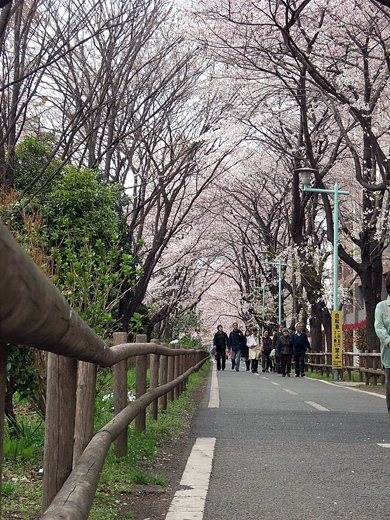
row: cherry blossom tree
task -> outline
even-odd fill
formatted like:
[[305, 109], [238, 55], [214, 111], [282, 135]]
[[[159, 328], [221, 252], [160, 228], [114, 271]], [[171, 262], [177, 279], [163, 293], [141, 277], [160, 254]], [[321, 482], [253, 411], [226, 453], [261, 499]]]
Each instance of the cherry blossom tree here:
[[[239, 35], [237, 29], [230, 32], [219, 30], [218, 35], [218, 42], [222, 41], [222, 45], [208, 41], [208, 45], [217, 56], [228, 68], [229, 80], [239, 92], [231, 115], [241, 127], [241, 131], [245, 136], [247, 145], [251, 150], [251, 163], [247, 161], [241, 168], [245, 173], [235, 171], [236, 182], [232, 188], [225, 188], [224, 204], [233, 206], [231, 218], [224, 213], [224, 218], [231, 221], [232, 227], [240, 236], [238, 241], [241, 246], [227, 245], [231, 250], [232, 265], [238, 266], [239, 273], [237, 282], [245, 299], [252, 299], [252, 292], [249, 281], [252, 276], [259, 281], [260, 273], [274, 296], [274, 323], [277, 319], [278, 290], [277, 269], [273, 264], [263, 264], [261, 250], [272, 254], [272, 260], [280, 259], [280, 254], [288, 254], [286, 249], [291, 241], [288, 224], [291, 216], [290, 199], [290, 180], [284, 173], [286, 166], [286, 153], [294, 157], [295, 150], [299, 148], [297, 141], [297, 123], [299, 128], [299, 107], [295, 101], [297, 88], [293, 81], [281, 83], [279, 71], [272, 72], [265, 59], [257, 67], [248, 50], [247, 40]], [[284, 275], [283, 286], [293, 298], [294, 317], [302, 310], [306, 312], [302, 290], [296, 287], [296, 281], [292, 276], [290, 284]], [[259, 313], [254, 313], [254, 309], [247, 305], [246, 310], [248, 321], [252, 313], [258, 322], [263, 318]], [[307, 288], [311, 291], [313, 283], [320, 285], [314, 276], [305, 278]], [[274, 46], [266, 57], [269, 64], [274, 58]], [[285, 122], [287, 111], [290, 116], [288, 129]], [[215, 19], [220, 20], [222, 10], [218, 9]], [[312, 303], [318, 303], [318, 289]], [[298, 294], [302, 294], [301, 303], [297, 301]], [[293, 98], [290, 102], [286, 99], [286, 95]], [[323, 301], [319, 308], [326, 307]], [[263, 76], [268, 70], [268, 78]]]
[[[369, 349], [375, 349], [378, 341], [373, 328], [375, 307], [380, 298], [382, 281], [382, 255], [387, 244], [389, 200], [388, 193], [389, 164], [387, 151], [389, 136], [383, 117], [389, 108], [387, 40], [389, 35], [387, 19], [379, 16], [375, 8], [362, 8], [351, 2], [344, 2], [342, 6], [319, 6], [311, 9], [302, 3], [300, 13], [292, 12], [288, 7], [284, 12], [288, 18], [287, 28], [283, 27], [274, 19], [292, 56], [307, 71], [308, 83], [320, 88], [331, 106], [343, 139], [352, 158], [348, 165], [355, 172], [355, 179], [363, 189], [361, 201], [361, 224], [357, 230], [352, 220], [344, 215], [342, 229], [349, 240], [339, 246], [339, 256], [360, 276], [367, 317], [367, 334]], [[324, 196], [324, 207], [327, 218], [328, 238], [332, 239], [334, 233], [330, 200]], [[359, 260], [347, 249], [350, 242], [361, 251]], [[324, 187], [323, 180], [327, 172], [321, 171], [316, 180], [319, 187]], [[311, 149], [306, 146], [307, 158], [314, 165]], [[341, 39], [348, 34], [348, 47]], [[314, 18], [319, 16], [318, 23], [313, 27]], [[309, 26], [312, 30], [309, 39]]]
[[191, 311], [197, 312], [197, 307], [203, 296], [218, 280], [220, 275], [215, 269], [214, 264], [216, 256], [213, 237], [209, 233], [209, 223], [207, 216], [203, 214], [197, 221], [183, 227], [181, 235], [173, 238], [168, 245], [154, 271], [149, 284], [144, 302], [148, 304], [151, 308], [147, 332], [149, 336], [152, 332], [158, 337], [170, 337], [173, 326], [179, 317]]
[[[333, 182], [336, 174], [339, 181], [353, 186], [351, 200], [342, 204], [342, 229], [344, 236], [339, 250], [340, 256], [361, 278], [367, 314], [368, 333], [370, 348], [376, 348], [376, 337], [373, 330], [373, 311], [380, 296], [383, 251], [386, 244], [388, 201], [387, 185], [388, 169], [386, 149], [388, 138], [383, 116], [387, 109], [388, 68], [386, 46], [388, 27], [387, 19], [376, 8], [369, 5], [362, 7], [349, 0], [336, 5], [316, 1], [266, 3], [218, 2], [204, 1], [199, 8], [201, 17], [207, 21], [209, 48], [225, 66], [252, 84], [256, 97], [248, 99], [245, 117], [263, 141], [270, 146], [282, 148], [279, 157], [286, 173], [306, 164], [319, 170], [316, 181], [318, 187], [325, 187], [324, 182]], [[307, 232], [317, 217], [313, 217], [322, 199], [328, 238], [333, 239], [332, 201], [325, 195], [320, 199], [300, 193], [298, 177], [294, 177], [292, 187], [294, 206], [291, 223], [291, 231], [294, 242], [299, 246], [307, 241]], [[355, 201], [363, 186], [361, 208], [362, 226], [357, 226], [352, 217], [360, 209]], [[279, 113], [276, 123], [266, 115], [271, 104], [273, 116], [277, 106]], [[260, 113], [260, 105], [263, 115], [259, 123], [253, 124], [254, 116]], [[305, 208], [309, 203], [312, 209], [308, 221]], [[315, 296], [318, 300], [318, 289], [314, 283]], [[360, 262], [356, 256], [356, 247], [360, 252]], [[319, 299], [319, 310], [325, 306]], [[347, 170], [355, 172], [354, 178]]]

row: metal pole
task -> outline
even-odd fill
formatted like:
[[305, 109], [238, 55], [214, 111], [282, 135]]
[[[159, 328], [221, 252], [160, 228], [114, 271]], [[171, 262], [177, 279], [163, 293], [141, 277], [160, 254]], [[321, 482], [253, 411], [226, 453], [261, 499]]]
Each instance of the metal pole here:
[[[333, 215], [334, 225], [333, 260], [333, 311], [338, 311], [338, 218], [339, 196], [340, 194], [345, 195], [349, 195], [349, 191], [342, 191], [338, 189], [338, 185], [336, 181], [333, 190], [325, 189], [311, 188], [307, 186], [304, 186], [304, 191], [318, 193], [328, 193], [334, 195], [334, 211]], [[335, 381], [339, 379], [339, 370], [335, 369], [333, 373]], [[332, 319], [332, 342], [336, 332], [333, 329], [333, 317]], [[333, 343], [332, 345], [332, 352], [333, 350]]]
[[[327, 189], [312, 188], [309, 186], [310, 182], [310, 174], [319, 170], [308, 168], [299, 168], [294, 172], [302, 174], [302, 182], [304, 186], [304, 191], [308, 192], [333, 194], [334, 198], [334, 202], [333, 229], [334, 233], [333, 254], [333, 312], [338, 311], [338, 217], [339, 195], [349, 195], [349, 191], [339, 191], [337, 182], [335, 182], [333, 190]], [[334, 319], [332, 314], [332, 365], [333, 363], [333, 343], [336, 336], [334, 328]], [[334, 380], [339, 379], [339, 370], [334, 368]]]
[[279, 260], [278, 264], [278, 268], [279, 286], [279, 325], [282, 321], [282, 284], [281, 265], [281, 261]]
[[263, 286], [262, 289], [262, 307], [263, 311], [262, 316], [263, 321], [262, 330], [262, 337], [264, 334], [264, 330], [265, 312], [265, 286]]
[[[334, 248], [333, 255], [334, 253], [333, 264], [333, 310], [336, 311], [338, 310], [338, 198], [339, 200], [338, 186], [337, 181], [334, 185]], [[339, 380], [339, 370], [334, 368], [334, 380]], [[332, 330], [332, 342], [335, 336], [335, 332], [336, 331]], [[333, 326], [333, 318], [332, 320], [332, 328]], [[332, 352], [333, 350], [333, 344], [332, 346]]]
[[338, 197], [338, 186], [337, 181], [334, 186], [334, 247], [333, 270], [333, 310], [336, 311], [338, 310]]

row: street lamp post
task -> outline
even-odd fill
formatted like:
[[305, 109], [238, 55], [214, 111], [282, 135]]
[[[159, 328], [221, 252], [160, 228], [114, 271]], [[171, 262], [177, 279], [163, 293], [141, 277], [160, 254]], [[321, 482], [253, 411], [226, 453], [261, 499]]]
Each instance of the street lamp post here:
[[264, 335], [264, 331], [265, 313], [265, 292], [266, 286], [263, 286], [261, 287], [262, 291], [262, 322], [263, 320], [262, 329], [262, 338]]
[[276, 262], [271, 262], [267, 261], [262, 258], [262, 263], [263, 263], [267, 265], [277, 265], [278, 267], [278, 302], [279, 310], [278, 308], [279, 316], [279, 324], [283, 323], [282, 322], [282, 266], [286, 266], [287, 264], [280, 261], [280, 260]]
[[[335, 182], [333, 190], [331, 189], [310, 188], [310, 175], [318, 170], [307, 167], [303, 167], [295, 170], [296, 173], [300, 174], [301, 179], [305, 192], [323, 193], [332, 194], [334, 198], [334, 202], [333, 219], [334, 223], [333, 252], [333, 310], [334, 312], [338, 311], [338, 224], [339, 202], [339, 195], [349, 195], [349, 191], [345, 191], [339, 190], [337, 182]], [[333, 342], [336, 335], [335, 327], [334, 329], [335, 320], [332, 318], [332, 340]], [[334, 370], [334, 379], [338, 379], [339, 375], [338, 370]]]

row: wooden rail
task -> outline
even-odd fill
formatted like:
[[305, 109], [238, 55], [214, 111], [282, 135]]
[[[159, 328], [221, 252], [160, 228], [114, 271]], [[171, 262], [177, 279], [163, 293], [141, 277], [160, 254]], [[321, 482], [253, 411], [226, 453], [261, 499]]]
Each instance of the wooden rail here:
[[[349, 381], [352, 381], [352, 374], [357, 373], [359, 377], [359, 381], [368, 385], [372, 383], [375, 385], [385, 383], [385, 376], [381, 361], [381, 354], [375, 351], [373, 352], [355, 353], [343, 351], [343, 367], [341, 371], [341, 377], [345, 371]], [[308, 352], [306, 356], [305, 364], [311, 371], [320, 372], [321, 374], [325, 373], [329, 376], [332, 372], [332, 352], [320, 352], [322, 353]], [[357, 363], [353, 363], [355, 358], [357, 358]]]
[[[158, 409], [166, 409], [167, 401], [178, 397], [185, 388], [190, 374], [199, 369], [210, 356], [207, 351], [160, 345], [158, 341], [147, 342], [144, 335], [137, 336], [136, 343], [128, 343], [125, 333], [114, 334], [114, 346], [110, 347], [96, 335], [70, 307], [62, 295], [13, 238], [4, 225], [0, 223], [0, 360], [1, 387], [0, 394], [0, 461], [2, 460], [5, 398], [6, 344], [11, 343], [34, 347], [48, 352], [46, 416], [45, 423], [44, 468], [42, 495], [42, 518], [86, 520], [91, 509], [103, 464], [111, 443], [118, 457], [127, 453], [127, 428], [134, 419], [136, 430], [144, 430], [146, 426], [146, 409], [149, 405], [153, 419], [158, 419]], [[98, 365], [105, 367], [114, 366], [114, 418], [93, 436], [94, 399], [96, 388], [96, 369]], [[127, 359], [136, 356], [136, 400], [127, 405]], [[150, 370], [150, 390], [146, 392], [146, 378], [149, 359]]]

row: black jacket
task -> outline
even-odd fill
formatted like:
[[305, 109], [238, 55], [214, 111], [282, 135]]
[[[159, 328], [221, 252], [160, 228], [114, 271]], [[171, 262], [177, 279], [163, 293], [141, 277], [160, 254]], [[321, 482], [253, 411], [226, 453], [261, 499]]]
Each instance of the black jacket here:
[[276, 350], [276, 348], [278, 340], [284, 334], [280, 331], [276, 331], [273, 336], [272, 347], [273, 348]]
[[231, 347], [233, 351], [236, 351], [240, 350], [246, 346], [246, 338], [245, 336], [240, 329], [236, 329], [238, 330], [232, 330], [229, 335], [228, 343], [229, 347]]
[[278, 355], [287, 355], [285, 354], [292, 355], [293, 353], [293, 341], [290, 335], [286, 336], [285, 337], [282, 333], [282, 336], [278, 338], [277, 346], [276, 347], [276, 351]]
[[226, 349], [228, 345], [228, 337], [226, 333], [222, 331], [222, 332], [217, 331], [214, 336], [213, 345], [215, 345], [218, 351], [219, 350], [226, 350]]
[[305, 332], [301, 332], [299, 336], [296, 332], [291, 335], [293, 342], [293, 346], [294, 354], [299, 354], [311, 349], [309, 341], [307, 336]]

